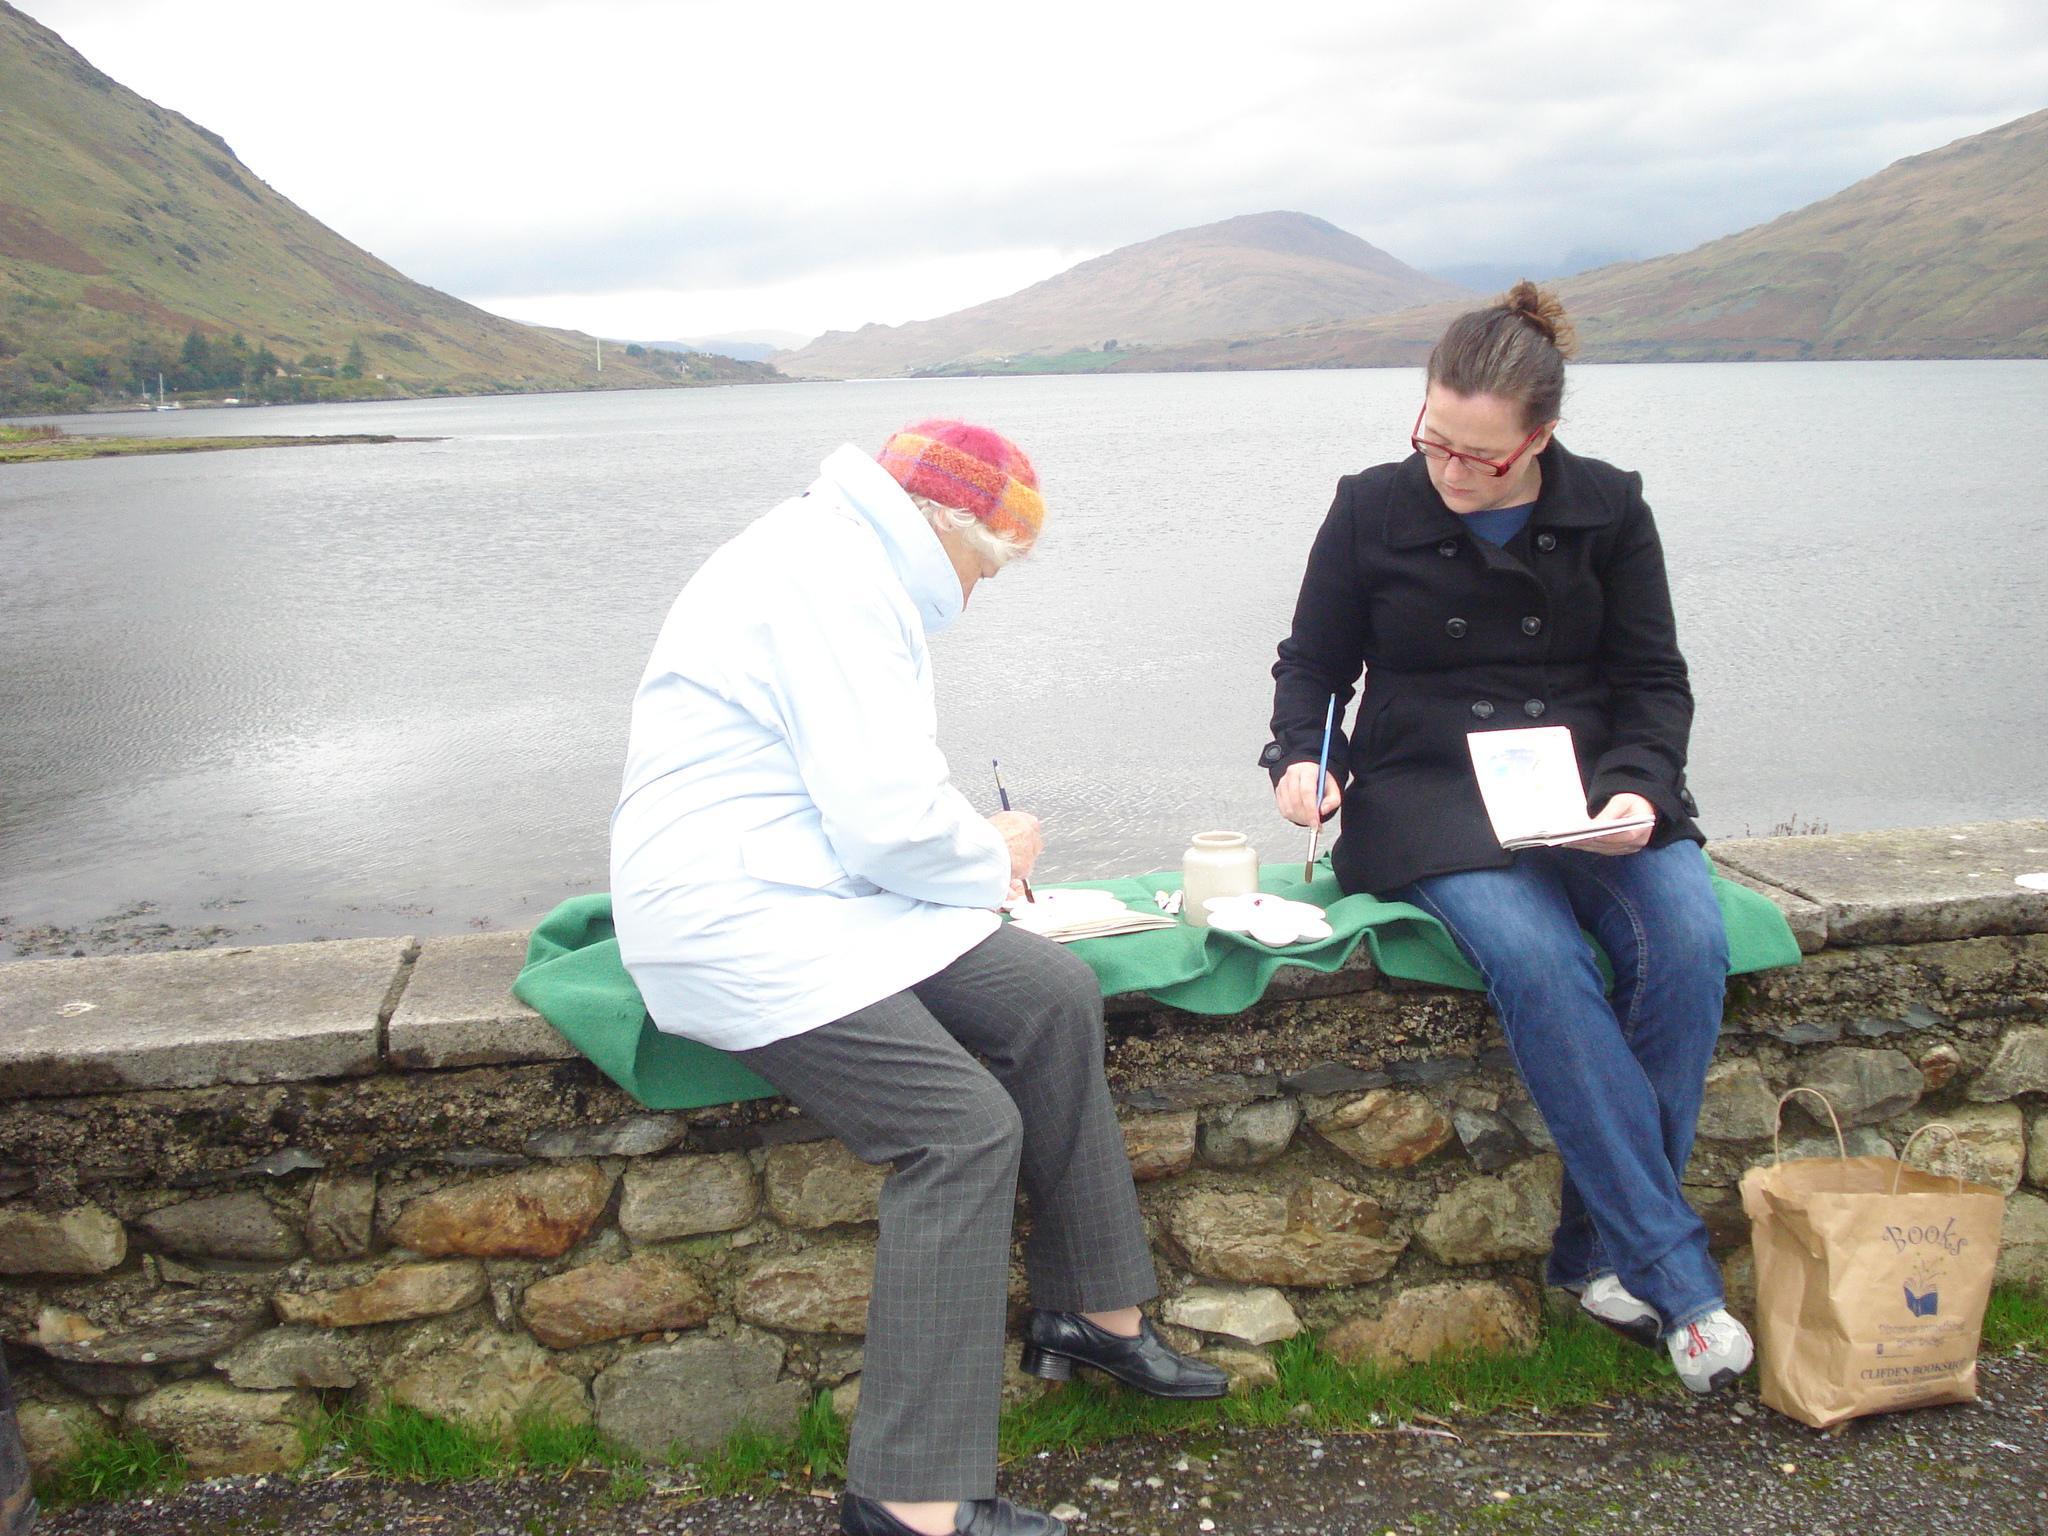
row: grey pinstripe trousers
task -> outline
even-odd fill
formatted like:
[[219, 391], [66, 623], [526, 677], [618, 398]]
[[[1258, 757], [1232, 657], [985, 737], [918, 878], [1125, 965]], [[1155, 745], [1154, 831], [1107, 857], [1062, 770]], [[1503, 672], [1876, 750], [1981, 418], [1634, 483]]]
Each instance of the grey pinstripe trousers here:
[[1058, 945], [1007, 925], [928, 980], [829, 1024], [738, 1055], [860, 1158], [894, 1165], [880, 1198], [880, 1232], [846, 1486], [866, 1499], [984, 1499], [993, 1496], [1012, 1220], [1020, 1175], [1030, 1211], [1024, 1257], [1033, 1305], [1060, 1311], [1112, 1311], [1156, 1296], [1156, 1281], [1123, 1142], [1103, 1074], [1102, 1000], [1092, 971]]

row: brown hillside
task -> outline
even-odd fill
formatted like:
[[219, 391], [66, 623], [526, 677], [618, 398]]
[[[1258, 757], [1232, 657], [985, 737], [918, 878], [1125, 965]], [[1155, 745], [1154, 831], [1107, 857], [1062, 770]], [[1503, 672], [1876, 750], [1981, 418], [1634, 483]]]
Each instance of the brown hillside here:
[[[1579, 327], [1586, 361], [2048, 357], [2048, 109], [1897, 163], [1825, 200], [1682, 254], [1600, 269], [1557, 284]], [[1456, 304], [1125, 359], [1120, 368], [1225, 368], [1410, 365], [1423, 361]]]
[[877, 376], [1035, 356], [1052, 357], [1104, 347], [1162, 346], [1378, 313], [1460, 293], [1458, 286], [1415, 270], [1361, 239], [1306, 214], [1277, 212], [1242, 216], [1122, 247], [1012, 295], [932, 320], [830, 333], [775, 361], [789, 372], [816, 377]]
[[222, 344], [238, 333], [291, 369], [309, 353], [339, 360], [359, 345], [363, 380], [318, 379], [319, 392], [376, 393], [651, 385], [676, 376], [675, 360], [634, 359], [608, 346], [600, 378], [592, 338], [520, 325], [418, 284], [319, 223], [255, 176], [218, 135], [137, 95], [94, 67], [53, 32], [0, 0], [0, 406], [55, 408], [131, 391], [137, 379], [174, 364], [188, 332]]

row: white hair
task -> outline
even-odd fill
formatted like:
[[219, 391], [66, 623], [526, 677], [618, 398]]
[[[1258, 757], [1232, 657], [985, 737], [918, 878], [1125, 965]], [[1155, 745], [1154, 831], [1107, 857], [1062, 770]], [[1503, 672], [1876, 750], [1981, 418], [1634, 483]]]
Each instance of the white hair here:
[[924, 514], [934, 530], [942, 533], [950, 531], [962, 534], [969, 547], [999, 568], [1029, 552], [1030, 543], [1007, 534], [996, 532], [971, 512], [947, 506], [922, 495], [911, 494], [910, 499]]

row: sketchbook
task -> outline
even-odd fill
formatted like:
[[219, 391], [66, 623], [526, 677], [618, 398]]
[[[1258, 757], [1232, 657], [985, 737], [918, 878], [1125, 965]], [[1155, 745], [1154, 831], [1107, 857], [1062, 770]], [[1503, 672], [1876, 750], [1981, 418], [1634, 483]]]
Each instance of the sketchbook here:
[[1568, 727], [1521, 728], [1469, 733], [1467, 738], [1477, 780], [1493, 831], [1503, 847], [1510, 850], [1539, 846], [1562, 846], [1654, 824], [1654, 816], [1596, 822], [1591, 819]]
[[1016, 898], [1003, 908], [1018, 926], [1058, 942], [1136, 933], [1179, 926], [1178, 920], [1161, 912], [1146, 912], [1127, 906], [1111, 892], [1087, 889], [1040, 889], [1034, 902]]

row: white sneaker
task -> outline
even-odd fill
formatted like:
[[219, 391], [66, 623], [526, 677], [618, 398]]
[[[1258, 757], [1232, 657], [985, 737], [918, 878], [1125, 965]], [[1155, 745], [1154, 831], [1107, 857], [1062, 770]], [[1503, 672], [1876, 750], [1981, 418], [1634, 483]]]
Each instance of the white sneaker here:
[[1723, 1308], [1709, 1315], [1669, 1334], [1664, 1341], [1681, 1382], [1692, 1392], [1703, 1395], [1718, 1391], [1734, 1383], [1754, 1360], [1754, 1345], [1746, 1328]]
[[1638, 1344], [1647, 1348], [1655, 1346], [1662, 1334], [1662, 1320], [1655, 1309], [1629, 1292], [1611, 1271], [1592, 1278], [1579, 1294], [1581, 1308], [1596, 1321]]

